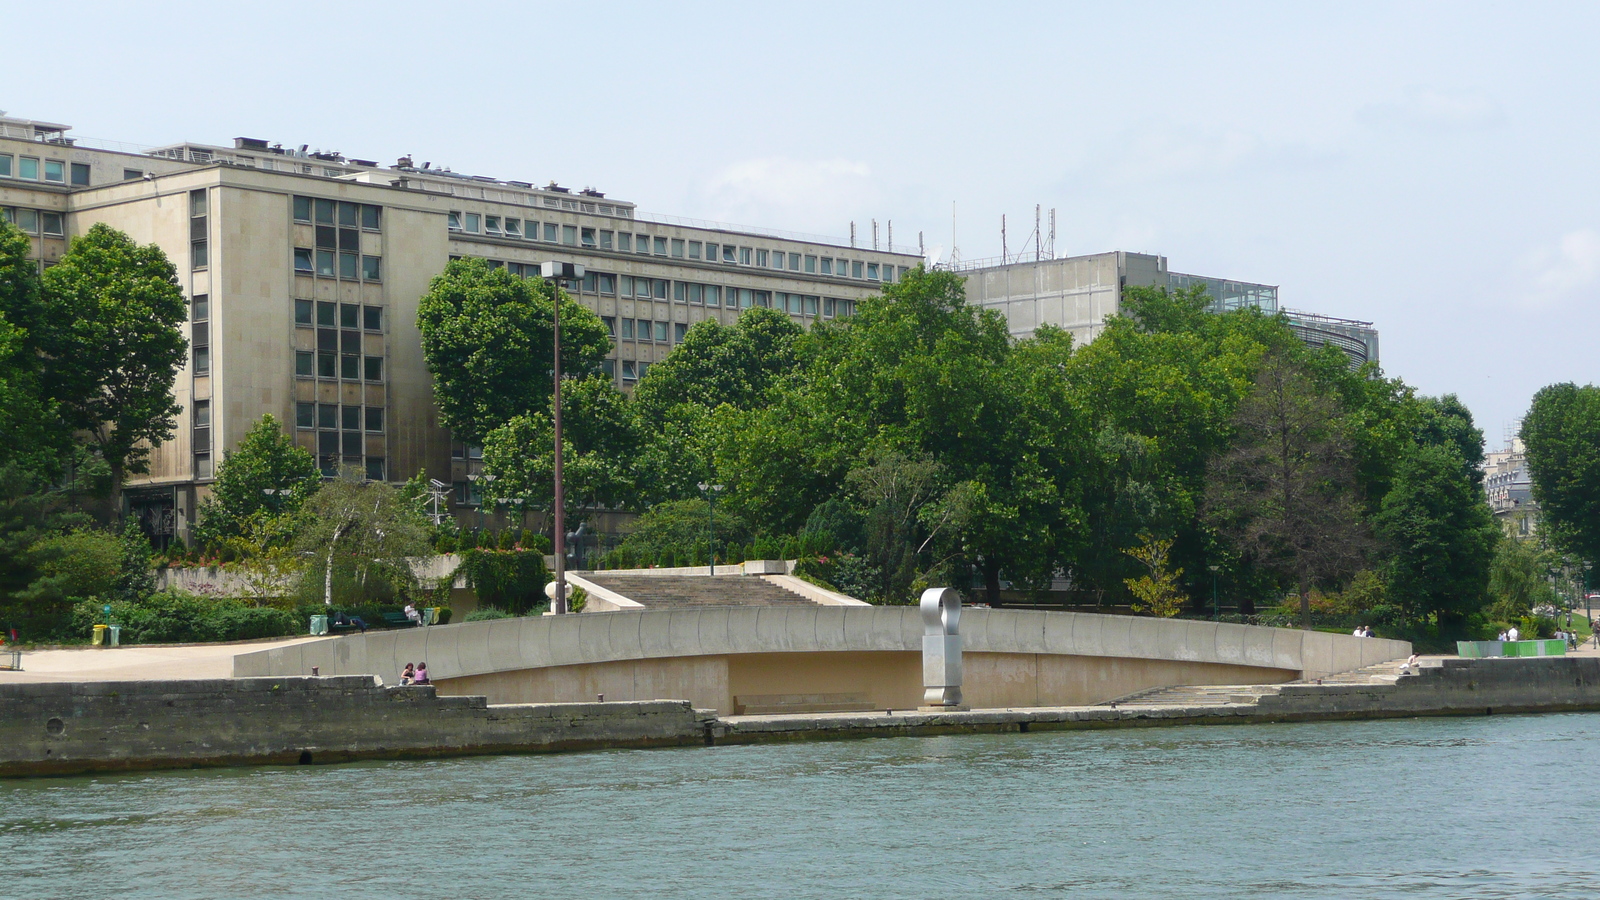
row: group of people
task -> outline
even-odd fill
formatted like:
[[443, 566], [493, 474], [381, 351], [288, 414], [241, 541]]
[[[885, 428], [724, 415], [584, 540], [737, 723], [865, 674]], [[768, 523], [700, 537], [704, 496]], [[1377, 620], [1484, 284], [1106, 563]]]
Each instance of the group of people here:
[[1369, 625], [1360, 625], [1352, 632], [1352, 636], [1370, 638], [1375, 636], [1371, 626]]
[[407, 662], [401, 674], [400, 679], [400, 685], [426, 685], [431, 683], [425, 661], [414, 664]]
[[1502, 642], [1515, 642], [1521, 639], [1520, 631], [1516, 626], [1512, 626], [1507, 630], [1500, 633], [1497, 639]]

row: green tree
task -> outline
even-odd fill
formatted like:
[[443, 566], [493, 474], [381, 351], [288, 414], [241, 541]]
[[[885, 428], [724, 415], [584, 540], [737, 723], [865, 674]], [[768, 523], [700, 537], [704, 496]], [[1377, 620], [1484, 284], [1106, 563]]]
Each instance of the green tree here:
[[[706, 499], [692, 498], [658, 503], [640, 516], [620, 547], [625, 557], [635, 559], [656, 559], [665, 551], [691, 557], [697, 548], [705, 550], [709, 540], [710, 513]], [[753, 535], [744, 517], [719, 505], [716, 511], [716, 538], [720, 548], [750, 541]]]
[[36, 338], [45, 320], [36, 262], [30, 258], [31, 240], [12, 224], [0, 220], [0, 465], [15, 462], [54, 478], [60, 474], [62, 458], [71, 442], [70, 430], [60, 420], [42, 385], [43, 361]]
[[297, 550], [321, 557], [322, 597], [325, 604], [332, 605], [336, 575], [345, 575], [353, 595], [364, 597], [412, 591], [418, 586], [408, 558], [431, 554], [427, 523], [415, 507], [398, 489], [386, 483], [366, 481], [354, 467], [345, 469], [315, 492], [303, 506], [308, 519], [298, 535]]
[[750, 409], [764, 399], [774, 382], [794, 369], [797, 359], [794, 346], [804, 331], [784, 312], [759, 307], [746, 310], [733, 325], [723, 325], [713, 318], [700, 321], [689, 328], [682, 342], [664, 359], [652, 366], [633, 392], [642, 418], [653, 425], [666, 417], [679, 404], [691, 404], [709, 410], [726, 403], [741, 409]]
[[[201, 503], [196, 538], [202, 545], [215, 546], [228, 539], [253, 537], [269, 526], [263, 521], [296, 514], [320, 484], [320, 477], [312, 455], [296, 445], [273, 415], [266, 414], [252, 427], [235, 450], [226, 451], [210, 493]], [[285, 529], [279, 526], [268, 529], [282, 534]]]
[[[635, 494], [634, 473], [629, 463], [636, 453], [638, 438], [632, 409], [610, 381], [602, 376], [566, 381], [563, 386], [563, 487], [568, 525], [576, 525], [586, 508], [629, 505]], [[544, 411], [518, 416], [491, 431], [484, 443], [484, 468], [495, 480], [485, 483], [485, 502], [517, 500], [531, 509], [554, 510], [554, 433], [552, 420]]]
[[434, 379], [435, 400], [443, 421], [460, 439], [476, 444], [516, 416], [547, 411], [553, 389], [553, 327], [556, 298], [560, 299], [563, 375], [579, 376], [596, 370], [612, 347], [604, 325], [596, 315], [556, 288], [555, 283], [536, 278], [524, 279], [476, 258], [451, 261], [419, 302], [418, 323], [425, 361]]
[[1390, 600], [1415, 622], [1432, 617], [1442, 627], [1459, 629], [1466, 616], [1480, 609], [1486, 603], [1491, 561], [1500, 532], [1481, 490], [1464, 471], [1460, 455], [1453, 447], [1421, 444], [1398, 466], [1393, 487], [1383, 499], [1375, 524], [1379, 536], [1391, 554], [1388, 579]]
[[1512, 622], [1531, 615], [1534, 607], [1544, 605], [1556, 606], [1557, 598], [1551, 579], [1557, 565], [1557, 556], [1534, 540], [1503, 536], [1496, 545], [1489, 572], [1488, 591], [1491, 602], [1490, 613], [1497, 621]]
[[101, 223], [73, 242], [57, 264], [46, 271], [42, 282], [49, 320], [34, 337], [45, 356], [45, 381], [67, 424], [85, 434], [110, 469], [112, 500], [116, 505], [125, 475], [147, 472], [150, 449], [170, 439], [180, 407], [171, 397], [176, 374], [185, 362], [187, 343], [179, 328], [187, 320], [187, 309], [174, 267], [157, 245], [140, 246], [125, 234]]
[[1252, 393], [1239, 406], [1232, 420], [1236, 436], [1230, 448], [1213, 460], [1205, 500], [1207, 517], [1216, 530], [1227, 537], [1240, 555], [1294, 585], [1299, 595], [1303, 628], [1310, 628], [1310, 590], [1317, 583], [1351, 574], [1357, 569], [1369, 545], [1361, 504], [1356, 491], [1351, 443], [1340, 427], [1341, 407], [1291, 361], [1275, 355], [1261, 364]]
[[1144, 568], [1144, 573], [1135, 578], [1126, 579], [1126, 584], [1133, 597], [1132, 608], [1134, 612], [1146, 612], [1160, 618], [1170, 618], [1180, 613], [1185, 597], [1177, 581], [1183, 574], [1181, 568], [1171, 568], [1170, 563], [1171, 539], [1157, 539], [1148, 534], [1142, 534], [1138, 545], [1124, 552]]
[[1591, 561], [1600, 560], [1600, 387], [1563, 383], [1544, 387], [1534, 397], [1529, 411], [1522, 421], [1520, 436], [1525, 445], [1534, 498], [1542, 511], [1542, 526], [1555, 544]]

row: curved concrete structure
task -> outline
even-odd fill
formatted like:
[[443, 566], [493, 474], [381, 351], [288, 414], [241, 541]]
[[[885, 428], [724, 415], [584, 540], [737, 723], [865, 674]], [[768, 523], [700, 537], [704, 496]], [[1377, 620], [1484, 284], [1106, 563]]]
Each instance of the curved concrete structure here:
[[[920, 703], [922, 622], [915, 607], [833, 607], [815, 606], [630, 611], [510, 619], [337, 637], [235, 656], [235, 676], [305, 675], [315, 666], [323, 675], [376, 674], [392, 683], [407, 661], [426, 660], [440, 694], [484, 694], [493, 703], [594, 700], [684, 699], [729, 714], [745, 706], [740, 697], [794, 697], [796, 705], [855, 702], [875, 708], [912, 708]], [[1408, 642], [1195, 621], [1036, 611], [966, 609], [962, 619], [967, 703], [976, 708], [1091, 704], [1167, 685], [1273, 683], [1336, 673], [1410, 655]]]

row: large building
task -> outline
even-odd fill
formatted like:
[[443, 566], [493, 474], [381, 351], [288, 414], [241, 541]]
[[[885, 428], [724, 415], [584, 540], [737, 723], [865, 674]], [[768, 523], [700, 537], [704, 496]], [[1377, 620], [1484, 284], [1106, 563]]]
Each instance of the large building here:
[[[1004, 314], [1013, 338], [1026, 337], [1043, 324], [1052, 324], [1071, 332], [1078, 343], [1090, 342], [1104, 329], [1105, 318], [1118, 313], [1124, 289], [1136, 286], [1178, 289], [1202, 286], [1212, 299], [1212, 311], [1221, 312], [1251, 306], [1272, 314], [1280, 311], [1277, 286], [1169, 272], [1166, 257], [1119, 251], [1083, 256], [992, 264], [992, 260], [955, 268], [966, 273], [968, 301]], [[1349, 356], [1353, 367], [1378, 358], [1378, 334], [1369, 323], [1283, 309], [1290, 326], [1302, 340], [1315, 346], [1336, 345]]]
[[1507, 534], [1519, 537], [1527, 537], [1537, 533], [1540, 519], [1539, 507], [1532, 494], [1532, 482], [1525, 447], [1519, 437], [1510, 437], [1503, 449], [1487, 452], [1483, 466], [1485, 494], [1492, 509]]
[[175, 388], [182, 411], [176, 438], [153, 451], [150, 473], [128, 484], [128, 504], [160, 536], [184, 536], [220, 459], [264, 413], [279, 417], [325, 469], [354, 464], [374, 479], [401, 480], [423, 471], [454, 486], [456, 503], [472, 506], [478, 450], [458, 443], [439, 423], [415, 322], [419, 297], [452, 257], [482, 257], [517, 274], [535, 275], [546, 260], [579, 263], [589, 272], [574, 294], [604, 319], [616, 342], [604, 369], [626, 389], [703, 318], [730, 322], [753, 305], [781, 309], [802, 325], [843, 314], [921, 261], [917, 255], [850, 246], [851, 242], [647, 216], [597, 191], [470, 176], [404, 157], [391, 165], [241, 137], [228, 147], [187, 143], [148, 149], [75, 140], [65, 125], [0, 117], [0, 214], [30, 235], [40, 267], [53, 265], [74, 237], [100, 221], [162, 248], [176, 265], [189, 300], [191, 357]]

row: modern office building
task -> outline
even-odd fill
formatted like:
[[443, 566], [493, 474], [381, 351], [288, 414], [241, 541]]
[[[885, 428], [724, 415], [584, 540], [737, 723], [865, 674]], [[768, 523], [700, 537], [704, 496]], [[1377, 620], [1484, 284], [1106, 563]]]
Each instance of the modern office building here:
[[191, 357], [175, 388], [182, 411], [176, 438], [153, 451], [150, 474], [128, 483], [127, 502], [158, 536], [184, 536], [220, 459], [264, 413], [278, 416], [326, 470], [353, 464], [375, 479], [400, 481], [420, 472], [454, 485], [456, 503], [471, 506], [478, 451], [454, 441], [439, 423], [415, 322], [418, 300], [451, 257], [482, 257], [519, 275], [534, 275], [551, 259], [584, 265], [588, 274], [574, 293], [608, 323], [616, 346], [604, 369], [626, 390], [681, 339], [690, 325], [708, 318], [730, 323], [747, 307], [783, 309], [800, 324], [842, 315], [920, 262], [918, 255], [850, 246], [851, 242], [650, 216], [601, 192], [459, 174], [405, 157], [391, 165], [241, 137], [228, 146], [185, 143], [151, 149], [74, 139], [67, 125], [0, 117], [0, 214], [29, 234], [41, 268], [58, 261], [71, 239], [101, 221], [163, 249], [176, 265], [191, 307]]
[[[1123, 290], [1133, 286], [1189, 288], [1200, 284], [1212, 299], [1211, 310], [1218, 312], [1253, 306], [1269, 313], [1280, 312], [1278, 286], [1170, 272], [1165, 257], [1120, 251], [1091, 255], [1000, 264], [980, 260], [972, 267], [954, 266], [966, 275], [968, 301], [1004, 314], [1013, 338], [1027, 337], [1040, 325], [1052, 324], [1071, 332], [1078, 343], [1091, 342], [1104, 328], [1105, 319], [1119, 311]], [[1283, 309], [1291, 327], [1308, 345], [1336, 345], [1350, 357], [1352, 367], [1378, 359], [1378, 332], [1368, 323]]]

